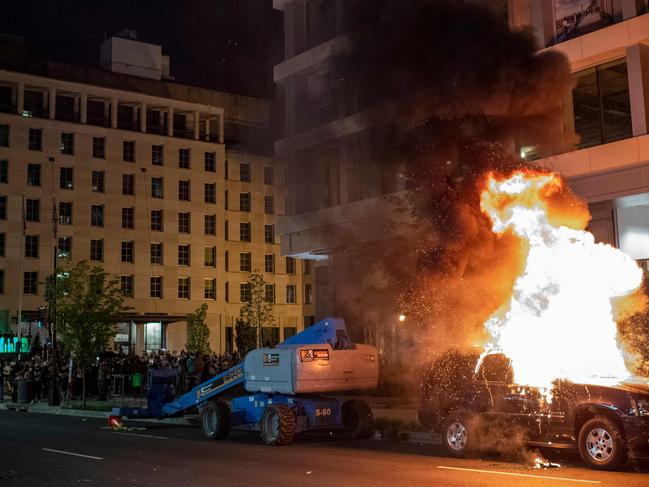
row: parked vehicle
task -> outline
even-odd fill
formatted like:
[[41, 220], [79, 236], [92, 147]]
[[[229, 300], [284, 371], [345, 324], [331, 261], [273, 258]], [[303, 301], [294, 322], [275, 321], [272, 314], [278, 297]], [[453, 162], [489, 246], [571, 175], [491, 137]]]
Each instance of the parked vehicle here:
[[487, 355], [477, 370], [478, 354], [452, 351], [438, 359], [422, 380], [420, 422], [440, 434], [445, 448], [451, 456], [463, 457], [470, 451], [488, 447], [492, 440], [505, 438], [509, 441], [520, 441], [528, 445], [556, 448], [576, 448], [587, 466], [594, 469], [609, 470], [622, 466], [628, 458], [649, 458], [649, 388], [646, 381], [639, 380], [612, 386], [573, 383], [566, 381], [555, 381], [549, 401], [547, 391], [521, 384], [513, 383], [513, 373], [508, 358], [499, 354]]

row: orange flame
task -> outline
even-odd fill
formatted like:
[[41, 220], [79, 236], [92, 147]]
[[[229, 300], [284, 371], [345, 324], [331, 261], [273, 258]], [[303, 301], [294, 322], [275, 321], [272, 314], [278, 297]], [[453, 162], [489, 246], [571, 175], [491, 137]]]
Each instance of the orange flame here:
[[488, 174], [481, 195], [481, 210], [491, 220], [493, 232], [497, 234], [512, 233], [527, 246], [524, 269], [514, 282], [511, 298], [484, 323], [491, 340], [484, 353], [502, 352], [512, 361], [515, 382], [550, 389], [555, 379], [566, 379], [577, 382], [607, 384], [618, 382], [629, 376], [617, 338], [617, 329], [612, 301], [631, 294], [641, 286], [642, 271], [632, 259], [617, 249], [603, 243], [596, 243], [592, 234], [584, 230], [590, 217], [586, 204], [575, 196], [556, 173], [532, 170], [518, 170], [508, 175], [498, 176], [493, 173]]

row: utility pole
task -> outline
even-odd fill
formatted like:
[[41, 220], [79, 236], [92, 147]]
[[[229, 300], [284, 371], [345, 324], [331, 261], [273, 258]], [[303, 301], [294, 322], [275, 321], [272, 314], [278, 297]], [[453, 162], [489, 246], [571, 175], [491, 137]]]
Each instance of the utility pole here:
[[25, 192], [22, 193], [21, 212], [21, 223], [22, 227], [20, 241], [19, 277], [18, 282], [19, 291], [18, 298], [17, 322], [19, 339], [18, 342], [18, 359], [20, 362], [22, 349], [22, 306], [24, 287], [24, 262], [26, 225], [25, 204]]

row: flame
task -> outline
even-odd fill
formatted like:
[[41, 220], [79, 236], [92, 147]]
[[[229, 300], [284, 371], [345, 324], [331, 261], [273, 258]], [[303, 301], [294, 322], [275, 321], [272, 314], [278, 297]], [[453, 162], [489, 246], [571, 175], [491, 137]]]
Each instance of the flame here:
[[613, 384], [629, 376], [618, 341], [613, 300], [630, 295], [641, 286], [642, 271], [635, 261], [621, 251], [606, 244], [596, 243], [592, 234], [584, 230], [590, 216], [586, 205], [571, 192], [558, 174], [537, 170], [518, 170], [506, 176], [488, 173], [481, 196], [481, 210], [490, 220], [495, 234], [512, 232], [527, 248], [523, 270], [514, 283], [511, 297], [484, 323], [491, 340], [484, 353], [502, 352], [511, 360], [515, 383], [545, 388], [549, 392], [555, 379], [565, 379], [580, 383]]

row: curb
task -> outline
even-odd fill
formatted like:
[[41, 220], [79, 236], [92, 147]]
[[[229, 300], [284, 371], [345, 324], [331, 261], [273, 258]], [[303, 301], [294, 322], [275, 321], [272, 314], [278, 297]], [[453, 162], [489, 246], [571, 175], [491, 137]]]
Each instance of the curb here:
[[[41, 407], [37, 405], [17, 403], [0, 403], [0, 410], [27, 412], [37, 414], [45, 414], [91, 418], [107, 419], [111, 413], [104, 411], [91, 411], [75, 409], [70, 409], [58, 407]], [[189, 426], [192, 425], [187, 418], [170, 418], [166, 419], [146, 418], [139, 419], [133, 417], [133, 421], [153, 423], [182, 425]]]

